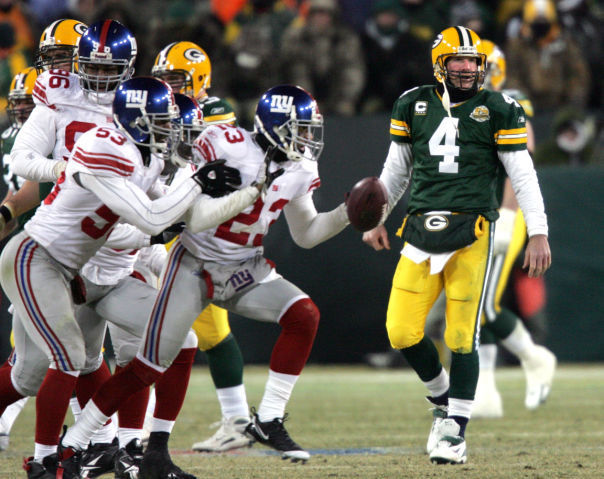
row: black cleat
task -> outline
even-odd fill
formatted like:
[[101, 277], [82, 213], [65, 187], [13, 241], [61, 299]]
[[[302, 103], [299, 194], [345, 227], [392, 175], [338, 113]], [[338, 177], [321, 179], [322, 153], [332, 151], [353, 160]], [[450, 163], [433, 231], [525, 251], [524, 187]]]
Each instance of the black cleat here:
[[33, 457], [23, 458], [23, 468], [27, 473], [28, 479], [53, 479], [57, 476], [55, 474], [48, 471], [41, 463], [34, 461]]
[[257, 414], [252, 409], [252, 420], [246, 429], [246, 433], [255, 440], [276, 450], [282, 453], [282, 459], [289, 459], [293, 462], [300, 462], [304, 463], [310, 459], [310, 454], [292, 440], [289, 434], [285, 428], [284, 423], [287, 419], [287, 414], [282, 418], [276, 418], [271, 421], [264, 422], [260, 422]]
[[60, 444], [58, 453], [52, 454], [43, 458], [43, 465], [46, 469], [48, 471], [63, 479], [80, 479], [80, 463], [82, 455], [82, 451], [76, 450], [70, 447], [62, 447]]
[[152, 450], [147, 449], [143, 457], [142, 463], [140, 468], [139, 479], [197, 479], [196, 476], [189, 474], [185, 472], [173, 463], [167, 450], [160, 450], [156, 449]]
[[110, 443], [105, 443], [91, 444], [86, 451], [82, 452], [81, 463], [81, 478], [95, 478], [103, 474], [114, 471], [115, 457], [119, 448], [117, 437]]
[[114, 470], [115, 474], [115, 479], [137, 479], [139, 476], [139, 471], [143, 457], [143, 446], [140, 440], [135, 438], [130, 441], [124, 448], [120, 448], [115, 456], [115, 466]]

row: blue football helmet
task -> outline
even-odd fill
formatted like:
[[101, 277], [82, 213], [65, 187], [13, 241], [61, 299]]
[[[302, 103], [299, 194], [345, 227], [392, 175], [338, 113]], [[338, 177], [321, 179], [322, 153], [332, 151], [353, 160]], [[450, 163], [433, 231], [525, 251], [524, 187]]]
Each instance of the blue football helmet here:
[[179, 109], [180, 120], [182, 132], [182, 137], [177, 149], [177, 158], [173, 158], [172, 162], [182, 167], [188, 163], [193, 161], [192, 147], [195, 140], [206, 126], [203, 120], [203, 112], [196, 100], [186, 95], [179, 93], [174, 93], [174, 97]]
[[319, 111], [316, 101], [308, 92], [298, 86], [286, 85], [280, 85], [267, 90], [262, 96], [257, 106], [254, 122], [254, 130], [257, 134], [261, 134], [274, 146], [284, 153], [289, 160], [299, 161], [303, 159], [318, 160], [323, 148], [323, 118]]
[[137, 53], [137, 43], [130, 31], [116, 20], [103, 20], [90, 25], [80, 40], [78, 48], [78, 62], [81, 87], [92, 100], [102, 104], [108, 104], [112, 102], [114, 94], [121, 82], [132, 77]]
[[135, 77], [122, 83], [115, 94], [113, 102], [113, 118], [115, 123], [126, 136], [138, 145], [150, 147], [152, 153], [159, 155], [166, 159], [170, 158], [180, 139], [181, 134], [179, 110], [171, 88], [167, 83], [152, 77]]

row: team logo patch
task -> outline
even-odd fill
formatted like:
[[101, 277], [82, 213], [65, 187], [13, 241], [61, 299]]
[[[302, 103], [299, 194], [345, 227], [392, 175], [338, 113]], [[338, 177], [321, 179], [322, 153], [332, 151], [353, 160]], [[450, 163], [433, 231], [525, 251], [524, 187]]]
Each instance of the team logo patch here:
[[475, 108], [469, 116], [476, 121], [481, 122], [482, 122], [486, 121], [490, 119], [490, 114], [489, 110], [486, 106], [482, 105], [480, 105]]
[[293, 96], [279, 95], [272, 95], [271, 98], [270, 111], [274, 113], [282, 113], [287, 114], [291, 111], [294, 99]]
[[525, 117], [523, 116], [519, 116], [518, 121], [518, 123], [525, 123], [526, 121]]
[[429, 231], [441, 231], [448, 227], [449, 222], [448, 218], [444, 215], [428, 215], [424, 221], [424, 228]]
[[203, 52], [202, 51], [198, 49], [191, 48], [186, 50], [183, 54], [183, 55], [186, 59], [196, 63], [205, 61], [205, 56]]
[[211, 109], [210, 114], [213, 115], [224, 113], [224, 107], [215, 107]]
[[427, 102], [425, 101], [418, 101], [415, 103], [414, 112], [415, 110], [415, 115], [426, 115], [427, 111]]
[[148, 90], [126, 90], [126, 108], [141, 108], [146, 106], [147, 100]]
[[432, 48], [433, 49], [437, 47], [441, 42], [443, 40], [443, 36], [441, 32], [436, 38], [433, 43]]

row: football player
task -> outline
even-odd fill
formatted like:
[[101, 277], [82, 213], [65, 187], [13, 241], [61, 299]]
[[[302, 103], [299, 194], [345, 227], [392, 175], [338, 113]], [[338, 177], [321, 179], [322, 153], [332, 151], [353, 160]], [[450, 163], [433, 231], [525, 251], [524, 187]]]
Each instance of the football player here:
[[[391, 145], [380, 177], [388, 189], [390, 212], [412, 181], [407, 215], [398, 233], [404, 242], [400, 260], [394, 275], [388, 308], [386, 325], [391, 346], [401, 352], [430, 392], [429, 400], [434, 406], [434, 418], [427, 445], [431, 462], [462, 464], [467, 461], [465, 431], [470, 418], [478, 374], [478, 334], [491, 262], [494, 224], [498, 217], [495, 184], [499, 165], [503, 165], [510, 179], [526, 221], [529, 238], [524, 261], [530, 276], [541, 276], [551, 265], [551, 255], [547, 238], [547, 221], [535, 170], [526, 147], [526, 117], [519, 104], [497, 92], [481, 89], [486, 70], [486, 55], [482, 52], [478, 35], [468, 28], [458, 26], [445, 29], [436, 38], [432, 47], [432, 65], [438, 86], [425, 85], [404, 92], [394, 105], [390, 127]], [[435, 345], [424, 333], [425, 321], [429, 311], [444, 287], [446, 297], [446, 320], [445, 341], [451, 352], [451, 378], [442, 366]], [[363, 234], [363, 240], [377, 251], [391, 246], [383, 224]]]
[[[210, 164], [219, 157], [241, 172], [243, 185], [253, 184], [257, 170], [268, 158], [270, 162], [264, 194], [235, 218], [202, 232], [204, 225], [192, 219], [171, 249], [165, 276], [149, 325], [145, 342], [136, 359], [102, 386], [83, 411], [79, 421], [68, 430], [62, 441], [64, 447], [83, 448], [88, 438], [113, 413], [115, 401], [156, 380], [164, 366], [177, 352], [174, 346], [181, 343], [195, 318], [209, 303], [215, 303], [228, 310], [258, 320], [277, 323], [283, 328], [271, 354], [269, 375], [262, 400], [247, 430], [255, 439], [281, 452], [283, 457], [297, 462], [309, 459], [309, 453], [293, 441], [284, 426], [285, 407], [309, 355], [318, 326], [319, 310], [304, 292], [278, 274], [273, 263], [263, 256], [262, 239], [283, 209], [294, 241], [302, 247], [310, 248], [334, 236], [349, 224], [344, 203], [330, 212], [317, 213], [312, 198], [313, 192], [320, 184], [317, 162], [323, 147], [322, 135], [323, 121], [315, 101], [307, 92], [298, 87], [285, 85], [272, 88], [263, 94], [257, 106], [255, 135], [237, 127], [218, 125], [208, 127], [196, 141], [194, 151]], [[148, 444], [167, 440], [167, 436], [152, 436]]]
[[[480, 372], [477, 385], [473, 411], [473, 417], [500, 417], [504, 414], [501, 396], [497, 390], [494, 375], [497, 356], [497, 341], [519, 359], [524, 370], [527, 382], [526, 386], [525, 405], [528, 409], [535, 409], [546, 400], [550, 391], [556, 365], [556, 359], [552, 352], [540, 345], [535, 345], [529, 333], [520, 319], [508, 309], [501, 307], [501, 299], [507, 285], [512, 267], [521, 251], [526, 239], [526, 225], [509, 180], [505, 175], [505, 171], [501, 171], [498, 186], [498, 197], [500, 202], [499, 215], [495, 230], [492, 272], [487, 285], [485, 305], [485, 319], [480, 334], [481, 345], [479, 351]], [[487, 57], [487, 66], [485, 88], [495, 91], [502, 91], [506, 78], [506, 67], [505, 56], [499, 47], [489, 40], [482, 39], [482, 49]], [[522, 106], [526, 115], [527, 139], [527, 148], [531, 153], [534, 149], [534, 137], [529, 119], [534, 113], [529, 99], [517, 90], [503, 90], [503, 94], [511, 101], [515, 100]]]
[[[199, 316], [192, 326], [197, 335], [199, 348], [205, 352], [221, 409], [222, 416], [218, 430], [208, 439], [194, 443], [192, 447], [196, 451], [219, 452], [249, 446], [252, 441], [244, 432], [249, 422], [249, 411], [241, 406], [247, 403], [243, 381], [243, 358], [237, 342], [230, 329], [227, 312], [211, 303]], [[157, 56], [151, 74], [166, 81], [176, 91], [194, 98], [202, 108], [204, 125], [221, 124], [236, 125], [236, 116], [230, 104], [224, 99], [209, 96], [208, 90], [211, 86], [212, 74], [210, 58], [202, 48], [193, 42], [182, 41], [171, 43], [163, 48]], [[154, 407], [154, 397], [152, 392], [149, 408]]]
[[[148, 234], [157, 235], [182, 216], [194, 202], [198, 202], [192, 220], [208, 227], [235, 214], [257, 197], [261, 185], [242, 189], [230, 195], [215, 200], [199, 193], [221, 193], [231, 191], [239, 178], [219, 163], [201, 168], [177, 188], [155, 200], [151, 200], [146, 191], [153, 195], [157, 189], [164, 191], [157, 179], [163, 168], [162, 155], [168, 158], [180, 135], [177, 110], [170, 87], [164, 83], [149, 77], [140, 77], [121, 83], [114, 102], [114, 120], [120, 129], [105, 125], [93, 128], [82, 135], [75, 144], [64, 175], [22, 232], [8, 243], [2, 255], [2, 286], [11, 300], [24, 328], [39, 348], [46, 352], [52, 364], [38, 393], [38, 400], [44, 388], [52, 387], [58, 422], [62, 423], [67, 403], [85, 359], [83, 332], [74, 321], [73, 302], [77, 302], [76, 288], [68, 289], [68, 285], [78, 278], [77, 272], [102, 246], [113, 226], [121, 218]], [[80, 451], [60, 450], [55, 464], [45, 461], [47, 470], [57, 469], [66, 478], [80, 477]], [[20, 396], [9, 383], [3, 385], [3, 399]], [[61, 411], [60, 398], [65, 405]]]

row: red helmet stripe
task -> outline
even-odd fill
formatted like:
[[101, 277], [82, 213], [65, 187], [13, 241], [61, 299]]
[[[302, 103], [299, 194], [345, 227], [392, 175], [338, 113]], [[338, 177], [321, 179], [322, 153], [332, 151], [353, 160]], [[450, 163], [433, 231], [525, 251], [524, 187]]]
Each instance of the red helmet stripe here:
[[112, 20], [105, 20], [103, 24], [99, 40], [99, 49], [98, 47], [99, 52], [103, 52], [108, 33]]

